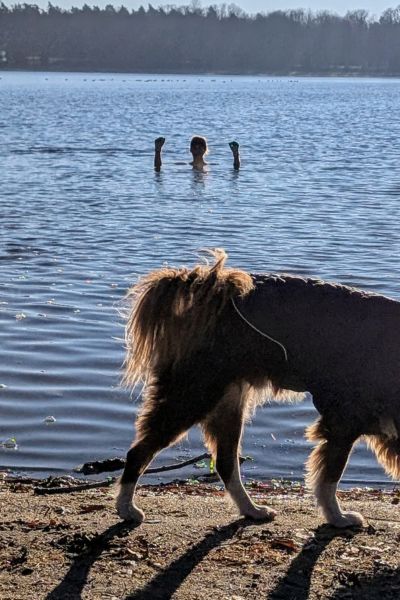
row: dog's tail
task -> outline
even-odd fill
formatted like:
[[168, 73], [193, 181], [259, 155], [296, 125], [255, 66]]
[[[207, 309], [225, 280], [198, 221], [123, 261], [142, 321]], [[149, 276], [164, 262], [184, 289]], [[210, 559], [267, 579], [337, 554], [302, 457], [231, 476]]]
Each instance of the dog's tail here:
[[390, 437], [386, 435], [372, 435], [366, 436], [366, 440], [369, 447], [375, 452], [377, 459], [384, 468], [386, 473], [394, 479], [400, 479], [400, 439], [397, 437]]
[[199, 265], [192, 269], [184, 268], [165, 268], [152, 272], [140, 279], [138, 283], [129, 290], [128, 297], [134, 301], [126, 328], [126, 353], [124, 383], [131, 387], [140, 380], [145, 380], [154, 369], [169, 365], [174, 366], [206, 342], [216, 326], [218, 316], [231, 298], [248, 294], [254, 286], [251, 276], [244, 271], [225, 268], [227, 255], [223, 250], [217, 249], [210, 252], [214, 258], [214, 265]]

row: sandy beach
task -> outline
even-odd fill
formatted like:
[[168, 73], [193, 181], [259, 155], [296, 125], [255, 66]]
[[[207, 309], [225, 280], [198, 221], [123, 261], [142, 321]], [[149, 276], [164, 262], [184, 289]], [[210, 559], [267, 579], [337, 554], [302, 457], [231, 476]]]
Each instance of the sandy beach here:
[[128, 526], [119, 521], [114, 510], [113, 488], [101, 488], [63, 494], [39, 495], [34, 490], [47, 482], [27, 480], [15, 481], [6, 476], [0, 484], [1, 525], [0, 550], [0, 597], [4, 600], [46, 599], [75, 600], [79, 598], [95, 600], [161, 599], [200, 600], [212, 595], [214, 599], [238, 600], [251, 598], [292, 599], [352, 598], [387, 599], [400, 598], [400, 521], [398, 508], [400, 489], [386, 491], [356, 489], [339, 492], [344, 507], [363, 512], [369, 525], [361, 530], [336, 530], [323, 524], [312, 499], [300, 485], [253, 484], [250, 492], [260, 505], [267, 502], [279, 512], [275, 522], [258, 524], [239, 518], [220, 488], [207, 484], [173, 483], [161, 486], [141, 486], [138, 501], [146, 513], [146, 521], [139, 527]]

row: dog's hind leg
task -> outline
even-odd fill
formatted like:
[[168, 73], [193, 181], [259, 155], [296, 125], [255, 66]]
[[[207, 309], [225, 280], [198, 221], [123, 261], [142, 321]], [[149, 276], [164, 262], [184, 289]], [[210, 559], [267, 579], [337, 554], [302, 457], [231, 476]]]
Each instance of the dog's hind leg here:
[[327, 522], [336, 527], [362, 526], [364, 522], [362, 515], [356, 512], [343, 512], [336, 496], [337, 486], [346, 465], [354, 443], [358, 436], [354, 434], [336, 431], [331, 427], [327, 427], [323, 419], [318, 419], [307, 431], [307, 439], [312, 440], [319, 440], [319, 444], [314, 448], [307, 462], [307, 483], [314, 492], [319, 506]]
[[258, 520], [272, 520], [277, 513], [265, 505], [261, 507], [254, 504], [244, 488], [240, 475], [239, 452], [245, 411], [249, 388], [248, 383], [233, 383], [226, 389], [224, 395], [215, 408], [202, 423], [206, 443], [216, 460], [216, 468], [218, 473], [225, 485], [227, 491], [238, 508], [241, 515]]
[[157, 452], [162, 449], [149, 435], [141, 439], [135, 440], [132, 446], [128, 452], [125, 466], [123, 474], [119, 483], [119, 488], [116, 505], [118, 514], [122, 519], [139, 523], [144, 520], [144, 512], [135, 505], [134, 498], [137, 482], [140, 476]]
[[162, 397], [157, 385], [152, 385], [146, 395], [142, 409], [137, 420], [137, 434], [133, 444], [128, 452], [125, 467], [120, 482], [116, 505], [118, 514], [122, 519], [139, 523], [144, 520], [144, 513], [135, 505], [134, 496], [138, 479], [158, 452], [170, 445], [190, 428], [199, 419], [194, 411], [184, 410], [183, 404], [178, 401], [174, 404], [173, 399]]

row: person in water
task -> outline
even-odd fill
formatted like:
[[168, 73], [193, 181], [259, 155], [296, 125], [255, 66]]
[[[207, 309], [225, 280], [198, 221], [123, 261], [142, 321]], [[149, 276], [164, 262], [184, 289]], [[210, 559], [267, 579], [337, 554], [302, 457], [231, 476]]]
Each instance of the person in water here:
[[[195, 170], [202, 171], [207, 164], [204, 159], [204, 156], [208, 153], [207, 139], [201, 136], [195, 136], [191, 138], [190, 151], [194, 159], [190, 163]], [[161, 154], [162, 148], [165, 142], [165, 137], [160, 137], [155, 140], [155, 150], [154, 167], [156, 171], [160, 171], [162, 164]], [[239, 144], [235, 141], [228, 143], [233, 155], [233, 166], [235, 170], [239, 170], [240, 166]]]

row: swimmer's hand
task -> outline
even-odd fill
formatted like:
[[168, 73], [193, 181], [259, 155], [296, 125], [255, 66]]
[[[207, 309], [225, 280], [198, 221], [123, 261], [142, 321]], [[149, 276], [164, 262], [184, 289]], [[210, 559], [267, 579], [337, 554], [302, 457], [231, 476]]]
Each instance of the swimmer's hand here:
[[160, 137], [155, 140], [155, 150], [156, 152], [160, 152], [165, 142], [165, 138], [164, 137]]
[[229, 142], [229, 146], [232, 152], [233, 156], [233, 167], [236, 171], [240, 169], [240, 161], [239, 148], [239, 144], [235, 141]]

